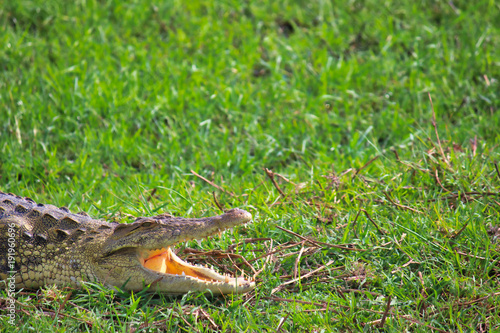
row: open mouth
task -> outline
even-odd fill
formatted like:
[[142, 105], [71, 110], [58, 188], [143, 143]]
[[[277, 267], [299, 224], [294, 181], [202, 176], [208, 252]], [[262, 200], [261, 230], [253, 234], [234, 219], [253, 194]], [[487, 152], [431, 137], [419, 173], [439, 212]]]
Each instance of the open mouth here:
[[148, 269], [165, 274], [196, 278], [197, 279], [208, 282], [220, 282], [241, 285], [248, 283], [244, 278], [233, 278], [229, 276], [220, 274], [211, 269], [204, 267], [192, 265], [182, 260], [169, 247], [157, 250], [149, 251], [146, 258], [143, 259], [143, 266]]

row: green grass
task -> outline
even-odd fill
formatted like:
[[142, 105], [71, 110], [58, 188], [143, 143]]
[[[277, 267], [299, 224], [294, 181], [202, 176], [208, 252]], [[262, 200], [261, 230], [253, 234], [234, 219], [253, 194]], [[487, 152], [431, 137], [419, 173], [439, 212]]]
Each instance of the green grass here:
[[[212, 191], [224, 207], [241, 207], [254, 214], [254, 223], [202, 242], [202, 250], [220, 249], [242, 254], [258, 272], [255, 292], [214, 298], [194, 293], [176, 299], [144, 292], [132, 295], [90, 284], [83, 290], [47, 289], [17, 293], [17, 326], [20, 331], [94, 332], [205, 331], [313, 331], [460, 332], [500, 330], [499, 241], [487, 231], [500, 221], [500, 146], [500, 5], [494, 1], [350, 1], [344, 2], [306, 1], [286, 2], [190, 1], [151, 2], [142, 0], [32, 1], [0, 1], [0, 189], [78, 211], [83, 209], [94, 217], [130, 221], [122, 216], [165, 213], [194, 217], [219, 214]], [[236, 264], [252, 276], [251, 268], [236, 261], [221, 260], [219, 269], [234, 273]], [[283, 197], [264, 172], [264, 167], [287, 178], [290, 183], [275, 175]], [[191, 169], [227, 190], [221, 192], [193, 175]], [[433, 128], [430, 94], [434, 104], [439, 141]], [[270, 238], [231, 247], [246, 238]], [[0, 330], [11, 330], [5, 317], [0, 317]], [[188, 248], [201, 248], [194, 242], [180, 248], [185, 257]], [[323, 243], [365, 250], [357, 251], [330, 247]], [[4, 312], [6, 293], [2, 290], [0, 308]], [[310, 239], [309, 243], [278, 226]]]

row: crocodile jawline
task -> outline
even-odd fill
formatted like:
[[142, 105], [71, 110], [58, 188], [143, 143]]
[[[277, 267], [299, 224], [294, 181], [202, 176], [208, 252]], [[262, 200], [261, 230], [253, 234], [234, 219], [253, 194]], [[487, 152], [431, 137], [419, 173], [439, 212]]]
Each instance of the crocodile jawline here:
[[[213, 282], [221, 282], [230, 283], [234, 278], [227, 276], [220, 275], [212, 269], [205, 267], [193, 265], [181, 259], [170, 248], [163, 248], [158, 250], [148, 251], [146, 258], [139, 258], [140, 262], [145, 268], [164, 274], [183, 276], [187, 276], [206, 281]], [[246, 281], [242, 279], [239, 279], [242, 283]]]
[[[173, 217], [165, 214], [147, 217], [140, 217], [130, 223], [111, 223], [91, 218], [88, 214], [82, 212], [74, 214], [68, 208], [44, 204], [37, 204], [31, 199], [0, 192], [0, 287], [5, 285], [13, 270], [16, 289], [26, 288], [31, 289], [49, 285], [80, 287], [84, 281], [101, 282], [106, 286], [122, 288], [126, 290], [137, 291], [143, 290], [146, 285], [154, 286], [154, 291], [169, 294], [182, 294], [192, 291], [209, 292], [214, 294], [243, 293], [251, 291], [255, 286], [255, 282], [241, 277], [232, 277], [220, 274], [209, 268], [191, 264], [182, 260], [172, 251], [172, 247], [182, 242], [206, 238], [236, 226], [251, 222], [252, 214], [237, 208], [229, 210], [222, 215], [200, 218]], [[10, 238], [15, 239], [15, 256], [9, 255]]]

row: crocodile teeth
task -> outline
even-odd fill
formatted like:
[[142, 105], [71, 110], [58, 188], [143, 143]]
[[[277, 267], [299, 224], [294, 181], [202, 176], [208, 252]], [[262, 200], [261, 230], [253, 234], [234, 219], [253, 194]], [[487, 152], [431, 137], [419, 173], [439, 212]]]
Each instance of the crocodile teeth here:
[[158, 273], [174, 276], [185, 279], [195, 279], [203, 281], [206, 283], [216, 284], [220, 283], [229, 284], [236, 286], [243, 286], [251, 282], [239, 277], [234, 278], [229, 275], [222, 275], [216, 272], [210, 264], [209, 269], [205, 264], [205, 267], [189, 264], [178, 257], [170, 248], [152, 251], [151, 251], [148, 257], [143, 262], [144, 267]]

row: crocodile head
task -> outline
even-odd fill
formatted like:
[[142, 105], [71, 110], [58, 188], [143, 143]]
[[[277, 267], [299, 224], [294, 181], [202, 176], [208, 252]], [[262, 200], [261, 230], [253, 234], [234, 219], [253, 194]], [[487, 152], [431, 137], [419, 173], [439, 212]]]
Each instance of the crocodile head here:
[[253, 289], [256, 284], [252, 281], [246, 280], [242, 277], [233, 277], [222, 275], [209, 268], [190, 264], [182, 260], [172, 251], [172, 247], [181, 242], [192, 240], [199, 240], [221, 232], [226, 229], [249, 222], [252, 218], [251, 214], [241, 209], [233, 209], [220, 216], [192, 219], [173, 217], [162, 215], [150, 217], [139, 218], [133, 223], [116, 225], [105, 241], [98, 253], [94, 252], [94, 257], [97, 262], [98, 271], [96, 273], [101, 281], [130, 290], [142, 290], [146, 284], [150, 284], [159, 292], [170, 294], [181, 294], [190, 291], [203, 291], [218, 294], [247, 292]]

